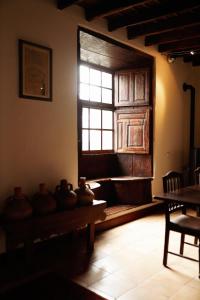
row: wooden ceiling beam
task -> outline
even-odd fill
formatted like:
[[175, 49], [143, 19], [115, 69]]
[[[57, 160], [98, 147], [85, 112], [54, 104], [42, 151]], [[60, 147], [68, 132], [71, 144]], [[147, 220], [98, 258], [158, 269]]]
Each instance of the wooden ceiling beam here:
[[125, 15], [121, 15], [117, 17], [114, 17], [108, 18], [108, 27], [109, 31], [112, 31], [122, 27], [129, 26], [133, 24], [137, 24], [150, 21], [155, 20], [162, 17], [169, 16], [172, 14], [177, 13], [184, 11], [190, 10], [193, 8], [200, 7], [200, 5], [199, 0], [181, 0], [183, 1], [178, 0], [175, 0], [167, 2], [157, 5], [144, 9], [139, 12], [138, 11], [134, 13]]
[[200, 21], [199, 19], [199, 24], [194, 26], [184, 27], [183, 27], [180, 29], [170, 31], [163, 33], [151, 35], [145, 37], [145, 46], [150, 46], [155, 44], [159, 44], [177, 41], [189, 38], [200, 37]]
[[191, 13], [187, 13], [169, 18], [155, 23], [156, 22], [150, 22], [142, 24], [130, 26], [131, 27], [127, 27], [127, 31], [128, 39], [133, 39], [138, 37], [141, 36], [149, 34], [157, 34], [171, 30], [179, 28], [181, 28], [184, 26], [188, 26], [197, 24], [200, 22], [199, 17], [199, 13], [193, 12], [189, 12]]
[[149, 2], [151, 0], [123, 0], [113, 1], [105, 0], [107, 1], [102, 1], [98, 4], [87, 8], [85, 9], [85, 13], [87, 21], [91, 21], [92, 20], [96, 17], [103, 17], [111, 15], [117, 13], [121, 12], [128, 9], [133, 8], [139, 5]]
[[57, 0], [57, 8], [61, 10], [62, 10], [67, 7], [73, 4], [77, 4], [75, 3], [79, 1], [77, 0]]
[[191, 48], [191, 50], [195, 49], [200, 48], [200, 38], [190, 38], [192, 39], [187, 39], [179, 41], [167, 43], [161, 44], [159, 44], [158, 49], [159, 52], [166, 52], [173, 51], [188, 50], [188, 52]]

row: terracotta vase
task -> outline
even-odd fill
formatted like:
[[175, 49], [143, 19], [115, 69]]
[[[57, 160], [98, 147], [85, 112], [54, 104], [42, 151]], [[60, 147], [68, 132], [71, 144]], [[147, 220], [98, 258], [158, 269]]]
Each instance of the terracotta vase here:
[[86, 177], [80, 177], [79, 184], [79, 188], [76, 189], [75, 192], [77, 195], [77, 200], [79, 205], [91, 205], [93, 203], [94, 195], [94, 194], [90, 188], [88, 184], [86, 184]]
[[39, 186], [39, 190], [33, 197], [32, 203], [33, 209], [35, 214], [41, 215], [45, 215], [50, 213], [56, 210], [56, 202], [53, 196], [47, 189], [45, 184], [43, 183], [42, 182]]
[[6, 219], [13, 220], [19, 220], [27, 218], [31, 216], [33, 211], [33, 210], [27, 196], [22, 193], [22, 188], [20, 187], [15, 187], [14, 190], [14, 194], [11, 196], [7, 198], [4, 213]]
[[58, 208], [62, 210], [63, 209], [70, 209], [75, 207], [77, 203], [77, 194], [73, 191], [73, 187], [72, 184], [68, 183], [66, 179], [62, 179], [60, 182], [60, 185], [57, 185], [56, 188], [55, 193], [55, 197], [57, 201]]

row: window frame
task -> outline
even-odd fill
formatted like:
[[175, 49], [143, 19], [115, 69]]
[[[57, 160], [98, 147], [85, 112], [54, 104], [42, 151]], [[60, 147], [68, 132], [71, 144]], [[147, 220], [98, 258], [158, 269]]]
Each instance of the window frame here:
[[[86, 63], [82, 61], [80, 61], [78, 71], [78, 124], [79, 124], [78, 128], [79, 144], [80, 142], [79, 150], [81, 155], [88, 154], [92, 155], [95, 154], [113, 154], [114, 152], [114, 112], [115, 108], [114, 103], [114, 72], [111, 70], [104, 67], [97, 66], [90, 63]], [[112, 103], [110, 104], [108, 103], [96, 102], [88, 100], [84, 100], [80, 99], [80, 66], [83, 66], [82, 65], [99, 71], [108, 73], [112, 75]], [[82, 112], [83, 108], [97, 109], [101, 110], [101, 127], [100, 129], [96, 129], [94, 130], [99, 130], [101, 133], [101, 150], [82, 150], [82, 129], [83, 131], [82, 122]], [[102, 133], [104, 130], [107, 131], [112, 131], [112, 149], [107, 150], [103, 150], [102, 147]], [[103, 129], [102, 126], [102, 110], [105, 110], [112, 111], [112, 129]], [[89, 129], [87, 130], [93, 130], [91, 129], [87, 128]], [[90, 143], [90, 139], [89, 137], [89, 141]]]

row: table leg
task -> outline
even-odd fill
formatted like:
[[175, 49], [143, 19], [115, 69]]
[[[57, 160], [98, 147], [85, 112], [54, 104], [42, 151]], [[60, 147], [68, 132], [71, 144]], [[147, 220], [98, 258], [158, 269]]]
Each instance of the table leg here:
[[29, 265], [30, 265], [33, 257], [33, 241], [31, 240], [26, 240], [24, 243], [25, 254], [26, 264]]
[[94, 244], [95, 232], [95, 225], [94, 223], [90, 223], [89, 225], [88, 223], [87, 230], [87, 250], [88, 252], [92, 252], [94, 248]]

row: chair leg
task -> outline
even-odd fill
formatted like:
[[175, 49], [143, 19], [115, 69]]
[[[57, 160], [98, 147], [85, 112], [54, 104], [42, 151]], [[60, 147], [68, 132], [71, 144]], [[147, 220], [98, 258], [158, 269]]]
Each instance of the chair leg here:
[[[200, 209], [199, 205], [196, 209], [197, 215], [197, 217], [200, 217]], [[195, 245], [199, 244], [198, 243], [198, 237], [195, 237], [194, 242]]]
[[198, 247], [199, 251], [199, 280], [200, 278], [200, 241], [199, 244], [199, 249]]
[[181, 233], [181, 237], [180, 248], [180, 254], [183, 255], [184, 249], [185, 235], [186, 234]]
[[165, 231], [165, 235], [164, 248], [163, 263], [164, 266], [167, 266], [168, 250], [169, 238], [170, 231], [166, 228]]

